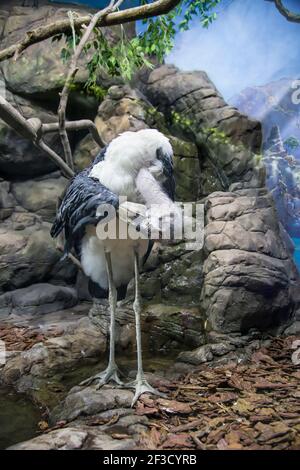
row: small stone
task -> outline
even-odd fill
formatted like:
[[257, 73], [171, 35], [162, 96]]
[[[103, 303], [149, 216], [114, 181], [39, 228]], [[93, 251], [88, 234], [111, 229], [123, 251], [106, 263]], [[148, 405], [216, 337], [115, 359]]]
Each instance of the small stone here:
[[211, 361], [213, 358], [213, 354], [211, 349], [211, 345], [204, 345], [192, 351], [179, 353], [178, 360], [182, 362], [187, 362], [191, 364], [197, 365], [203, 363]]

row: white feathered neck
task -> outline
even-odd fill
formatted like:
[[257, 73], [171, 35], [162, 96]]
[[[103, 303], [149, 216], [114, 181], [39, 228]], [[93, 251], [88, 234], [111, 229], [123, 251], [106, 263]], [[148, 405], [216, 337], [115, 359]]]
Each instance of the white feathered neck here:
[[[109, 189], [119, 195], [126, 196], [131, 200], [136, 200], [136, 185], [135, 180], [140, 169], [145, 168], [149, 168], [155, 161], [157, 156], [157, 151], [160, 147], [164, 153], [169, 155], [173, 154], [171, 145], [168, 138], [158, 131], [154, 129], [146, 129], [135, 132], [125, 132], [117, 137], [109, 144], [103, 161], [96, 164], [92, 169], [89, 176], [96, 178]], [[156, 161], [159, 165], [160, 162]]]

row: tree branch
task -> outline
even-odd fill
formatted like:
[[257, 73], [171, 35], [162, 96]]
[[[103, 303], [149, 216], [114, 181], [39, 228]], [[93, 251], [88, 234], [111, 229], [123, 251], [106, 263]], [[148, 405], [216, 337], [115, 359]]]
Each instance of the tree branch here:
[[[168, 13], [179, 4], [180, 0], [157, 0], [152, 3], [116, 12], [110, 13], [107, 16], [99, 18], [96, 26], [110, 26], [122, 24]], [[54, 36], [65, 33], [69, 33], [73, 30], [69, 18], [65, 20], [60, 20], [37, 28], [31, 31], [28, 31], [26, 35], [21, 41], [10, 46], [0, 51], [0, 62], [10, 58], [17, 54], [16, 57], [22, 53], [26, 49], [32, 45], [43, 41]], [[83, 26], [89, 24], [91, 20], [91, 16], [82, 16], [74, 19], [74, 28], [77, 30]]]
[[300, 23], [300, 14], [297, 14], [292, 12], [287, 8], [283, 5], [282, 0], [264, 0], [267, 1], [274, 3], [279, 12], [289, 21], [291, 22]]
[[[92, 137], [99, 146], [99, 147], [103, 147], [108, 144], [104, 142], [99, 134], [94, 122], [89, 120], [83, 119], [84, 120], [71, 121], [67, 121], [65, 124], [66, 130], [73, 131], [88, 129]], [[49, 124], [42, 124], [42, 134], [44, 135], [48, 133], [57, 132], [59, 129], [59, 123], [51, 123]]]
[[74, 176], [74, 171], [69, 168], [69, 167], [59, 155], [50, 148], [48, 146], [42, 139], [41, 134], [38, 130], [38, 124], [37, 119], [31, 119], [27, 120], [11, 105], [4, 98], [0, 96], [0, 118], [2, 119], [19, 134], [25, 138], [31, 140], [35, 146], [46, 152], [50, 159], [53, 160], [66, 176], [70, 178]]
[[86, 44], [99, 20], [115, 10], [122, 4], [123, 0], [110, 0], [109, 6], [96, 13], [92, 18], [72, 56], [66, 80], [62, 91], [60, 95], [60, 101], [58, 110], [59, 130], [67, 164], [73, 171], [74, 167], [72, 153], [66, 129], [66, 112], [71, 86], [78, 70], [77, 63], [81, 55]]

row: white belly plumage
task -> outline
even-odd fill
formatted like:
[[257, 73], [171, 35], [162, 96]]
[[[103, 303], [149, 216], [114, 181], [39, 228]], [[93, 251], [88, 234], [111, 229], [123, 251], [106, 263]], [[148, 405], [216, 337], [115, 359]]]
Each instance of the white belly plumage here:
[[105, 254], [104, 249], [110, 250], [111, 254], [114, 282], [116, 287], [124, 284], [128, 284], [134, 275], [134, 248], [138, 249], [139, 255], [141, 260], [147, 251], [149, 240], [113, 239], [101, 240], [97, 237], [95, 227], [89, 226], [82, 241], [81, 254], [81, 261], [84, 272], [88, 276], [96, 283], [100, 285], [104, 289], [108, 289], [108, 280], [106, 270]]

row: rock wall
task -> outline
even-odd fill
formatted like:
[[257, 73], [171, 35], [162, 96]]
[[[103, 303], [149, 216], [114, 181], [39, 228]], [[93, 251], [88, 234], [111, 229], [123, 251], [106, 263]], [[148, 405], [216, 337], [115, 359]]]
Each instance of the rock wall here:
[[225, 102], [205, 72], [182, 72], [172, 65], [165, 65], [150, 72], [140, 73], [138, 86], [156, 108], [166, 116], [167, 120], [173, 131], [178, 132], [197, 143], [200, 152], [201, 174], [200, 189], [202, 195], [206, 195], [215, 190], [227, 190], [230, 184], [242, 180], [250, 186], [262, 185], [264, 181], [264, 172], [262, 167], [254, 161], [253, 155], [259, 153], [262, 141], [261, 127], [260, 123], [247, 117]]
[[232, 185], [232, 192], [214, 193], [209, 196], [206, 203], [207, 217], [205, 250], [207, 255], [203, 268], [204, 272], [204, 281], [201, 297], [201, 303], [206, 312], [209, 328], [214, 330], [228, 332], [237, 331], [245, 332], [254, 327], [260, 330], [265, 330], [281, 324], [287, 321], [292, 317], [295, 305], [294, 294], [292, 287], [296, 282], [298, 276], [295, 266], [287, 253], [287, 249], [281, 237], [280, 228], [274, 208], [272, 199], [265, 189], [253, 189], [239, 190], [237, 185]]
[[[139, 72], [130, 87], [99, 76], [99, 84], [108, 91], [102, 101], [74, 92], [71, 97], [69, 117], [86, 116], [93, 118], [103, 140], [108, 142], [122, 131], [156, 127], [170, 137], [173, 146], [176, 182], [176, 199], [183, 201], [206, 201], [205, 247], [200, 251], [186, 251], [183, 243], [155, 247], [142, 275], [144, 299], [159, 304], [162, 312], [165, 304], [197, 309], [202, 329], [230, 332], [247, 331], [252, 328], [268, 329], [293, 318], [297, 307], [295, 294], [298, 278], [288, 247], [282, 238], [282, 234], [272, 202], [265, 189], [265, 172], [259, 157], [262, 138], [260, 123], [247, 117], [225, 103], [213, 84], [204, 72], [182, 72], [174, 67], [163, 65], [152, 70]], [[9, 298], [19, 298], [16, 289], [29, 287], [31, 296], [40, 289], [31, 285], [46, 283], [57, 286], [58, 296], [64, 285], [76, 285], [77, 269], [69, 262], [58, 262], [61, 256], [49, 234], [50, 224], [54, 216], [57, 199], [66, 183], [52, 163], [29, 142], [19, 137], [0, 121], [0, 293], [14, 292]], [[46, 42], [32, 47], [16, 62], [8, 61], [0, 65], [0, 71], [5, 80], [7, 97], [26, 117], [37, 116], [44, 122], [54, 122], [58, 93], [66, 70], [58, 55], [62, 44]], [[43, 2], [38, 10], [16, 6], [16, 2], [7, 2], [9, 6], [1, 10], [0, 19], [2, 34], [1, 47], [9, 44], [22, 35], [25, 30], [49, 19], [66, 15], [66, 9]], [[77, 170], [88, 165], [99, 149], [91, 137], [80, 133], [71, 137]], [[60, 142], [57, 135], [50, 135], [48, 144], [61, 154]], [[83, 65], [77, 77], [79, 86], [84, 82], [86, 72]], [[0, 297], [0, 305], [5, 305], [7, 297]], [[106, 34], [118, 34], [109, 30]]]

